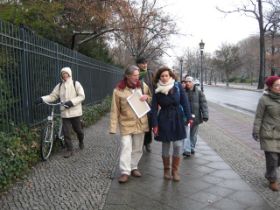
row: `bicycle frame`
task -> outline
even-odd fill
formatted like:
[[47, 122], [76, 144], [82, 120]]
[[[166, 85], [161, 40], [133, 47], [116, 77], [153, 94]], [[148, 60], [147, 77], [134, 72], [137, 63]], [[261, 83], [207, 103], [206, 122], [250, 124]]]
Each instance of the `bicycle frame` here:
[[51, 106], [51, 112], [49, 116], [47, 118], [47, 122], [42, 134], [41, 143], [41, 154], [42, 160], [46, 160], [48, 159], [50, 155], [52, 150], [53, 144], [55, 138], [54, 137], [58, 138], [61, 142], [62, 146], [64, 146], [64, 139], [62, 133], [62, 123], [60, 118], [60, 124], [57, 136], [54, 136], [55, 117], [55, 111], [54, 113], [55, 107], [56, 106], [60, 106], [64, 104], [60, 102], [53, 104], [52, 103], [44, 102], [46, 104], [50, 106]]

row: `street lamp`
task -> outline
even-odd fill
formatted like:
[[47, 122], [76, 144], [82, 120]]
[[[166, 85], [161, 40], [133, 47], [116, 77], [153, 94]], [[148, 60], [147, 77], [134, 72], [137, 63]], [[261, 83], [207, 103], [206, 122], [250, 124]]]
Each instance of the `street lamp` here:
[[205, 44], [201, 39], [201, 42], [199, 43], [200, 51], [201, 65], [200, 79], [201, 87], [201, 91], [203, 92], [204, 91], [203, 84], [203, 65], [202, 64], [203, 52]]
[[182, 83], [182, 71], [183, 59], [181, 57], [180, 62], [180, 80]]

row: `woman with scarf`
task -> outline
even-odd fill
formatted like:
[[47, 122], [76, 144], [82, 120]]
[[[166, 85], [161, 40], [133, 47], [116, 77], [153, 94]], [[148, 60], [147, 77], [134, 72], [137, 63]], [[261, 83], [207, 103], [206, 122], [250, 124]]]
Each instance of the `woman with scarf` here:
[[138, 118], [126, 99], [136, 91], [140, 92], [142, 95], [138, 100], [150, 102], [151, 100], [151, 95], [148, 86], [143, 82], [143, 88], [141, 88], [141, 83], [139, 79], [139, 69], [136, 65], [132, 65], [127, 68], [124, 74], [124, 78], [119, 82], [117, 86], [114, 90], [112, 99], [110, 121], [110, 133], [115, 135], [118, 125], [121, 135], [121, 148], [119, 165], [121, 174], [118, 180], [120, 184], [127, 182], [130, 175], [136, 177], [140, 177], [142, 176], [138, 168], [138, 164], [144, 150], [142, 150], [145, 132], [149, 130], [148, 123], [147, 114], [140, 118]]
[[280, 76], [271, 76], [266, 79], [267, 90], [265, 90], [263, 95], [260, 99], [257, 108], [254, 123], [252, 136], [256, 141], [260, 141], [260, 145], [262, 150], [264, 150], [266, 162], [266, 170], [265, 177], [269, 182], [269, 188], [273, 191], [279, 191], [279, 187], [277, 179], [277, 169], [280, 164]]
[[[156, 73], [154, 81], [156, 88], [152, 100], [152, 121], [153, 131], [155, 136], [155, 140], [162, 142], [162, 157], [164, 169], [164, 178], [168, 180], [172, 179], [175, 181], [180, 181], [179, 171], [180, 159], [183, 139], [186, 138], [186, 134], [185, 125], [192, 122], [190, 109], [188, 100], [185, 94], [185, 92], [180, 83], [175, 81], [175, 76], [171, 69], [166, 66], [162, 66]], [[172, 160], [172, 172], [170, 175], [170, 154], [169, 154], [171, 143], [173, 147]], [[185, 118], [187, 121], [186, 123]]]

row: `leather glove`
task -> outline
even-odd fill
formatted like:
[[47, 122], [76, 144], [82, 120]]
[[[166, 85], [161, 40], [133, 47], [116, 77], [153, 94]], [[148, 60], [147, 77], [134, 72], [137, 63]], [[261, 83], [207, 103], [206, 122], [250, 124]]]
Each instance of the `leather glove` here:
[[158, 126], [154, 127], [152, 128], [154, 129], [152, 129], [155, 136], [158, 136]]
[[257, 133], [252, 133], [252, 136], [255, 141], [259, 142], [260, 141], [259, 136]]
[[34, 103], [37, 105], [43, 103], [43, 99], [41, 97], [36, 99], [35, 99]]
[[203, 121], [206, 122], [208, 121], [208, 118], [203, 118]]
[[69, 108], [74, 106], [72, 102], [71, 101], [67, 101], [62, 105], [66, 108]]

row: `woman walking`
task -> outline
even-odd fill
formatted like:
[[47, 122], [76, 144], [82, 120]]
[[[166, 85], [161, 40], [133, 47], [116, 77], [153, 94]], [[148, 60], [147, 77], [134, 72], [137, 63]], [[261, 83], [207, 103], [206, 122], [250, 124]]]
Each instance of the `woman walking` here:
[[[164, 168], [164, 179], [171, 179], [171, 178], [175, 181], [180, 181], [179, 171], [180, 159], [183, 139], [186, 138], [185, 123], [184, 117], [188, 122], [192, 123], [191, 115], [190, 112], [189, 103], [184, 90], [181, 85], [175, 81], [175, 76], [171, 69], [167, 66], [163, 66], [156, 72], [154, 83], [155, 81], [156, 87], [152, 101], [152, 121], [153, 131], [155, 136], [155, 140], [162, 142], [162, 157]], [[173, 147], [172, 160], [172, 178], [170, 172], [170, 156], [169, 152], [171, 143]]]
[[256, 141], [260, 141], [260, 145], [262, 150], [264, 150], [266, 162], [266, 170], [265, 177], [269, 182], [269, 188], [273, 191], [279, 191], [279, 187], [277, 179], [277, 169], [280, 164], [280, 76], [269, 76], [266, 80], [267, 89], [262, 96], [259, 101], [256, 112], [254, 123], [252, 136]]
[[114, 89], [111, 107], [110, 126], [110, 133], [115, 135], [118, 125], [121, 135], [121, 145], [120, 160], [119, 165], [121, 174], [118, 180], [120, 184], [128, 181], [129, 175], [136, 177], [140, 177], [142, 176], [138, 168], [138, 164], [142, 155], [143, 151], [143, 144], [145, 132], [149, 130], [148, 123], [147, 114], [140, 118], [139, 119], [129, 104], [127, 98], [137, 91], [143, 95], [138, 100], [145, 101], [151, 101], [151, 95], [148, 87], [144, 82], [141, 89], [141, 84], [139, 80], [139, 69], [136, 65], [132, 65], [125, 70], [124, 79], [120, 81], [116, 88]]

